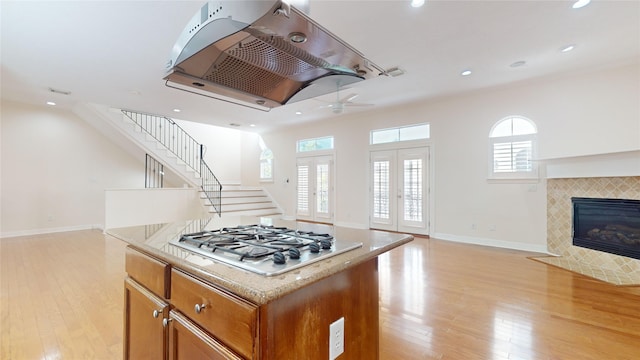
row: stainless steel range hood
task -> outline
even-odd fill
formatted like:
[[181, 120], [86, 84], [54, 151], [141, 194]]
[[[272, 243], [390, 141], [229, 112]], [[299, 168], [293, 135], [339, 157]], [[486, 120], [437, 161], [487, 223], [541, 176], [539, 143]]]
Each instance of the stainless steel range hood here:
[[264, 110], [334, 92], [340, 87], [384, 74], [383, 70], [368, 60], [359, 52], [286, 2], [286, 1], [219, 1], [206, 3], [190, 21], [174, 46], [165, 79], [168, 86], [258, 109]]

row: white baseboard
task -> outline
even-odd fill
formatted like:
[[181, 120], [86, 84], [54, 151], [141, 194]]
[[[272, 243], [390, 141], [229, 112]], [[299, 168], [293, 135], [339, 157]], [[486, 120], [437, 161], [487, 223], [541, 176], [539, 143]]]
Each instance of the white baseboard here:
[[430, 238], [461, 243], [479, 245], [525, 251], [549, 254], [546, 244], [542, 245], [521, 243], [487, 238], [481, 238], [439, 233], [430, 234]]
[[0, 239], [3, 238], [26, 236], [38, 235], [52, 233], [67, 232], [71, 231], [92, 230], [104, 230], [104, 225], [100, 224], [93, 224], [89, 225], [84, 225], [64, 227], [50, 228], [27, 230], [16, 231], [10, 232], [4, 232], [0, 233]]
[[335, 226], [350, 228], [359, 229], [369, 229], [369, 227], [367, 225], [359, 223], [338, 222], [334, 223]]

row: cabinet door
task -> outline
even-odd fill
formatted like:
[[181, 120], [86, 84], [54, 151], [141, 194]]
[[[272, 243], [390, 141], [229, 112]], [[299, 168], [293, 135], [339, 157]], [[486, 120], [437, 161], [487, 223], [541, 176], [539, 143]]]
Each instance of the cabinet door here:
[[163, 319], [168, 318], [169, 314], [169, 307], [167, 303], [128, 277], [125, 281], [124, 339], [124, 359], [167, 359], [168, 351], [168, 332], [163, 325]]
[[196, 326], [189, 320], [177, 311], [173, 310], [170, 313], [169, 331], [170, 335], [169, 360], [182, 360], [205, 359], [216, 360], [235, 359], [239, 360], [242, 359], [209, 335]]

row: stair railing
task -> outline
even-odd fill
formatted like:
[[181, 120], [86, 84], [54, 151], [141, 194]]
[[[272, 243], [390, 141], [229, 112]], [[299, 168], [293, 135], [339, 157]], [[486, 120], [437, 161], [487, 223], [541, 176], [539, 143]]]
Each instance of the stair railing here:
[[[201, 167], [200, 174], [202, 182], [201, 187], [210, 202], [220, 217], [221, 215], [221, 199], [222, 185], [214, 174], [204, 160], [201, 160], [200, 166]], [[204, 147], [205, 146], [201, 145], [201, 159], [204, 154]]]
[[218, 215], [221, 215], [221, 194], [222, 186], [202, 157], [204, 147], [194, 139], [173, 120], [167, 117], [156, 115], [139, 113], [127, 110], [122, 110], [123, 115], [135, 123], [140, 129], [148, 134], [161, 144], [200, 176], [201, 180], [201, 188], [214, 208]]

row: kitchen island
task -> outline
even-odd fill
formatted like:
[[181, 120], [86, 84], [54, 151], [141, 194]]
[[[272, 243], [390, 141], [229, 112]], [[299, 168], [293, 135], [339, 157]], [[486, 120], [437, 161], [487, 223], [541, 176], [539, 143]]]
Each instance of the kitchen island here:
[[[129, 243], [126, 262], [128, 277], [125, 281], [125, 359], [148, 358], [188, 359], [201, 358], [242, 359], [330, 359], [330, 336], [334, 336], [331, 353], [335, 356], [342, 350], [341, 359], [378, 359], [378, 287], [377, 256], [412, 240], [409, 235], [266, 218], [224, 217], [183, 223], [151, 225], [106, 230], [109, 234]], [[293, 270], [270, 276], [253, 273], [179, 248], [171, 242], [184, 233], [257, 223], [280, 227], [331, 234], [335, 243], [355, 241], [363, 245]], [[330, 330], [330, 325], [343, 321], [344, 330]]]

